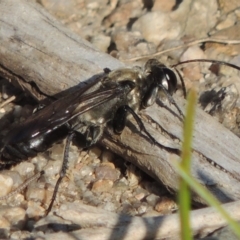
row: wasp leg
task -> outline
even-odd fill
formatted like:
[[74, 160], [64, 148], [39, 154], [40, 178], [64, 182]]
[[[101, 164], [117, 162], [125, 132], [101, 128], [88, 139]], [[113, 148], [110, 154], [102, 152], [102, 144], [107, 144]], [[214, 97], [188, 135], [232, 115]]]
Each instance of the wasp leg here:
[[98, 142], [98, 141], [102, 135], [103, 133], [103, 128], [102, 130], [101, 126], [95, 125], [97, 126], [92, 126], [88, 127], [88, 128], [85, 135], [86, 137], [86, 146], [87, 148], [91, 146], [97, 142]]
[[126, 125], [127, 110], [125, 106], [121, 106], [123, 107], [119, 107], [115, 114], [114, 118], [112, 122], [113, 129], [116, 134], [121, 134]]
[[103, 133], [103, 127], [99, 124], [100, 125], [94, 124], [96, 125], [89, 123], [79, 123], [72, 127], [72, 128], [76, 133], [80, 133], [80, 135], [85, 139], [83, 140], [82, 138], [81, 144], [80, 142], [81, 148], [85, 149], [90, 147], [96, 143], [101, 137]]
[[157, 86], [155, 85], [157, 84], [152, 84], [152, 85], [146, 93], [145, 96], [144, 96], [141, 104], [144, 109], [154, 104], [155, 103], [158, 96], [159, 87]]
[[176, 102], [173, 97], [169, 94], [165, 87], [160, 84], [159, 83], [159, 87], [163, 90], [164, 93], [167, 97], [170, 103], [173, 104], [178, 111], [179, 113], [182, 117], [184, 120], [184, 115], [181, 110], [178, 106]]
[[75, 134], [75, 132], [70, 132], [66, 140], [66, 144], [65, 145], [63, 161], [62, 168], [60, 173], [60, 177], [58, 179], [54, 189], [51, 201], [49, 206], [46, 212], [46, 215], [48, 215], [52, 208], [58, 191], [59, 186], [63, 178], [65, 177], [67, 169], [68, 169], [68, 164], [69, 152], [70, 144]]
[[114, 118], [113, 125], [114, 131], [119, 134], [122, 132], [126, 124], [126, 119], [128, 111], [132, 116], [133, 116], [139, 127], [141, 132], [144, 132], [155, 145], [157, 142], [151, 135], [147, 130], [142, 122], [142, 121], [139, 116], [135, 113], [133, 109], [127, 105], [123, 105], [125, 106], [121, 106], [117, 111]]

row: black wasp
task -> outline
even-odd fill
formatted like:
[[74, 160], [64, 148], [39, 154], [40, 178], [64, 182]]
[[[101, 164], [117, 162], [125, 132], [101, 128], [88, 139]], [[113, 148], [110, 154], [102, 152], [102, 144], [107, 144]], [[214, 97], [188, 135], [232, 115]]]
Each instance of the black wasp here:
[[[67, 162], [69, 146], [75, 132], [81, 133], [84, 137], [88, 147], [92, 145], [98, 141], [102, 135], [104, 129], [110, 122], [115, 133], [120, 134], [125, 127], [127, 115], [131, 114], [134, 118], [142, 131], [146, 134], [153, 143], [156, 143], [155, 139], [148, 133], [137, 113], [140, 109], [149, 107], [155, 102], [158, 97], [159, 91], [163, 92], [169, 100], [177, 109], [179, 113], [183, 116], [181, 111], [172, 97], [177, 87], [177, 77], [173, 70], [168, 68], [155, 59], [148, 60], [143, 68], [136, 67], [120, 69], [112, 71], [105, 69], [105, 74], [98, 82], [83, 88], [63, 97], [44, 107], [36, 112], [23, 123], [16, 127], [3, 139], [3, 143], [1, 149], [1, 156], [0, 169], [13, 165], [48, 149], [54, 142], [67, 137], [67, 141], [64, 154], [64, 161], [60, 177], [56, 185], [52, 201], [49, 207], [48, 212], [50, 211], [57, 192], [58, 185], [65, 174], [67, 169]], [[184, 94], [185, 88], [184, 83], [181, 78]]]

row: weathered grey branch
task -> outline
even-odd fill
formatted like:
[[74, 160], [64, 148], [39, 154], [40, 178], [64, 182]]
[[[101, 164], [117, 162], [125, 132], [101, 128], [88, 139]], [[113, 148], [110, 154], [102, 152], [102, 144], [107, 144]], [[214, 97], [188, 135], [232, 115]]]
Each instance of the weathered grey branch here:
[[21, 0], [4, 0], [0, 2], [0, 39], [1, 43], [0, 48], [0, 54], [1, 58], [0, 65], [0, 75], [8, 79], [26, 91], [39, 100], [45, 97], [44, 95], [52, 95], [76, 85], [83, 81], [87, 80], [94, 75], [103, 71], [106, 66], [112, 69], [114, 69], [124, 65], [115, 59], [106, 54], [99, 52], [88, 42], [82, 39], [61, 24], [40, 6], [31, 1]]
[[[42, 99], [46, 95], [53, 95], [77, 84], [82, 81], [91, 79], [96, 74], [106, 67], [113, 69], [120, 67], [122, 63], [103, 53], [99, 52], [86, 42], [62, 25], [38, 5], [26, 0], [0, 0], [0, 75], [18, 85], [38, 99]], [[145, 126], [159, 143], [159, 145], [153, 145], [145, 135], [140, 132], [133, 120], [129, 124], [130, 128], [126, 128], [120, 137], [111, 134], [110, 129], [101, 143], [127, 159], [158, 180], [162, 182], [170, 189], [176, 191], [178, 186], [178, 176], [172, 164], [172, 159], [179, 158], [179, 152], [181, 148], [182, 122], [168, 109], [156, 105], [143, 111]], [[204, 185], [222, 202], [240, 199], [240, 142], [237, 137], [212, 118], [198, 108], [195, 126], [193, 152], [192, 173], [195, 178]], [[184, 103], [181, 99], [176, 98], [180, 108], [184, 110]], [[194, 196], [194, 201], [203, 202], [198, 196]], [[211, 163], [217, 164], [220, 168]]]
[[[81, 229], [76, 230], [71, 233], [76, 239], [84, 239], [100, 240], [105, 239], [128, 240], [135, 239], [133, 240], [150, 239], [179, 239], [180, 227], [179, 215], [175, 214], [164, 216], [149, 217], [145, 218], [128, 216], [123, 214], [120, 215], [115, 213], [109, 212], [105, 210], [81, 204], [70, 204], [66, 209], [57, 211], [56, 215], [69, 222], [67, 224], [70, 226], [74, 224]], [[211, 208], [206, 208], [204, 209], [192, 211], [190, 216], [193, 235], [205, 236], [226, 224], [225, 220], [220, 215], [217, 211]], [[233, 219], [240, 220], [240, 214], [238, 210], [240, 206], [240, 202], [239, 201], [232, 203], [223, 205], [225, 210], [230, 213]], [[47, 238], [57, 239], [65, 234], [59, 233], [50, 233]], [[46, 226], [46, 219], [42, 221], [39, 221], [35, 227], [43, 231], [44, 225]], [[56, 219], [49, 219], [47, 223], [52, 224], [56, 223]], [[70, 234], [66, 233], [66, 238], [68, 238]]]

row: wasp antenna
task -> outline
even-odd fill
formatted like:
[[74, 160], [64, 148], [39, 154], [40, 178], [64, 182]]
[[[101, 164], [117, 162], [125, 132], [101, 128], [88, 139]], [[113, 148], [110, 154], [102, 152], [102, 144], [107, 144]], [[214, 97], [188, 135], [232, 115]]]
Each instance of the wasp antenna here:
[[185, 99], [186, 99], [186, 95], [187, 96], [185, 83], [182, 76], [177, 68], [175, 68], [175, 70], [177, 73], [180, 79], [182, 86], [183, 94]]
[[182, 119], [184, 119], [184, 115], [180, 108], [178, 106], [176, 102], [172, 96], [171, 96], [163, 85], [159, 84], [159, 86], [163, 91], [164, 93], [167, 97], [171, 105], [172, 103], [178, 111], [179, 113], [182, 117]]
[[193, 59], [191, 60], [183, 61], [173, 65], [171, 67], [175, 68], [176, 67], [183, 64], [194, 62], [204, 62], [215, 63], [221, 65], [225, 65], [231, 67], [240, 71], [240, 67], [238, 66], [227, 62], [215, 60], [205, 59]]

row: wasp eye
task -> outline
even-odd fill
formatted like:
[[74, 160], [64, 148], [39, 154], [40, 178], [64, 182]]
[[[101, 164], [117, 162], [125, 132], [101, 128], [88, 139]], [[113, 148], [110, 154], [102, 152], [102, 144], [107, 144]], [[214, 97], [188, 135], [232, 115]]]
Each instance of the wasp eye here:
[[167, 81], [170, 81], [170, 78], [169, 74], [166, 74], [166, 77]]
[[176, 91], [177, 85], [177, 79], [176, 75], [171, 69], [167, 68], [166, 68], [162, 71], [164, 71], [164, 75], [165, 75], [164, 79], [162, 80], [162, 84], [169, 92], [171, 94]]
[[165, 89], [169, 90], [169, 81], [168, 83], [169, 80], [167, 74], [166, 76], [162, 81], [162, 85]]

